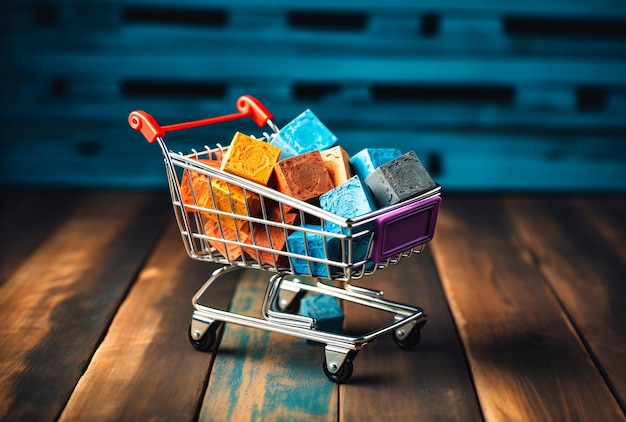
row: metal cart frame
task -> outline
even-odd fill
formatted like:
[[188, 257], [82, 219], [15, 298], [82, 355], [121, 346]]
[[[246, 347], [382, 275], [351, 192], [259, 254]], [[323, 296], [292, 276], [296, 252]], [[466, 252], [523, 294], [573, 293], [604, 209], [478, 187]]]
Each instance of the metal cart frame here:
[[[183, 242], [191, 259], [225, 264], [214, 272], [193, 297], [192, 304], [194, 309], [189, 334], [190, 341], [197, 350], [211, 350], [217, 343], [218, 331], [224, 322], [293, 336], [325, 344], [323, 371], [329, 379], [338, 383], [346, 382], [352, 375], [354, 358], [364, 346], [389, 332], [400, 348], [411, 349], [419, 343], [422, 328], [428, 319], [422, 308], [384, 299], [382, 291], [354, 286], [349, 282], [372, 274], [422, 251], [426, 243], [432, 238], [440, 202], [440, 186], [417, 197], [354, 219], [346, 219], [267, 187], [225, 172], [211, 165], [210, 161], [226, 153], [228, 147], [219, 146], [185, 154], [170, 151], [163, 138], [166, 132], [192, 128], [247, 117], [252, 118], [258, 126], [268, 126], [273, 134], [263, 133], [263, 139], [267, 140], [279, 130], [270, 119], [274, 117], [257, 99], [244, 95], [237, 100], [238, 113], [161, 127], [153, 117], [142, 111], [134, 111], [129, 116], [129, 123], [132, 128], [140, 131], [150, 143], [157, 142], [162, 150], [173, 207]], [[394, 318], [390, 324], [365, 334], [356, 336], [319, 330], [315, 319], [294, 312], [301, 298], [308, 293], [323, 294], [393, 314]], [[262, 318], [244, 315], [202, 304], [201, 300], [216, 280], [226, 274], [244, 268], [274, 272], [268, 282], [260, 311]], [[238, 189], [247, 198], [251, 195], [259, 199], [260, 210], [254, 214], [246, 198], [245, 211], [236, 211], [231, 199], [229, 210], [215, 207], [215, 193], [212, 180], [226, 184], [230, 198], [231, 189]], [[298, 230], [305, 239], [304, 251], [294, 251], [284, 245], [274, 245], [270, 231], [285, 237]], [[209, 182], [210, 206], [200, 202], [191, 179], [192, 175], [206, 178]], [[322, 239], [324, 255], [320, 257], [306, 248], [306, 237]], [[389, 227], [410, 227], [408, 238], [397, 240], [385, 234]], [[305, 270], [294, 268], [295, 261], [306, 264]], [[313, 229], [307, 225], [310, 220], [320, 224]], [[191, 196], [183, 194], [183, 189], [191, 190]], [[213, 231], [206, 230], [209, 219]]]

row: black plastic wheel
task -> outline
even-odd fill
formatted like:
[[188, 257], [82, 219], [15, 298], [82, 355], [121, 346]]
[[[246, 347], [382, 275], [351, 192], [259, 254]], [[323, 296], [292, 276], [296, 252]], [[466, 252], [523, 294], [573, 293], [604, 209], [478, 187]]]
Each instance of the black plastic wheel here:
[[190, 342], [195, 349], [203, 352], [210, 351], [214, 347], [217, 342], [217, 333], [221, 325], [221, 321], [214, 321], [209, 327], [205, 334], [201, 338], [196, 340], [192, 337], [191, 330], [191, 324], [188, 331], [188, 335]]
[[333, 373], [328, 370], [326, 357], [324, 357], [323, 364], [323, 369], [326, 376], [332, 381], [338, 384], [344, 383], [350, 379], [353, 373], [353, 363], [351, 358], [349, 356], [345, 361], [341, 368], [335, 373]]
[[392, 336], [395, 343], [401, 348], [405, 350], [410, 350], [416, 347], [420, 343], [421, 337], [421, 330], [425, 323], [421, 323], [416, 325], [409, 333], [404, 339], [399, 339], [396, 334], [395, 329], [392, 333]]

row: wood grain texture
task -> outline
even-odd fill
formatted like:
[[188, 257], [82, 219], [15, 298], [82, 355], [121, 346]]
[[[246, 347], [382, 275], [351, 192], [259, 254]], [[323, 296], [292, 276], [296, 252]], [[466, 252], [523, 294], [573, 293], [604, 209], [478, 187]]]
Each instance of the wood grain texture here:
[[[386, 298], [422, 307], [430, 318], [422, 330], [421, 343], [412, 351], [405, 351], [396, 346], [390, 335], [381, 337], [376, 343], [366, 346], [354, 361], [355, 368], [353, 378], [340, 389], [340, 421], [382, 420], [387, 421], [427, 420], [452, 420], [475, 421], [482, 420], [480, 410], [466, 363], [462, 348], [433, 263], [428, 247], [422, 255], [415, 256], [399, 264], [358, 282], [360, 286], [383, 290]], [[383, 327], [393, 321], [393, 315], [345, 302], [346, 331], [362, 334], [375, 328]]]
[[[212, 264], [192, 261], [185, 251], [174, 219], [140, 274], [135, 284], [114, 318], [105, 338], [99, 347], [62, 413], [60, 420], [69, 421], [96, 420], [166, 420], [189, 421], [194, 420], [205, 386], [213, 355], [198, 352], [189, 344], [188, 331], [193, 309], [189, 300], [216, 267]], [[215, 301], [218, 305], [227, 306], [235, 285], [227, 276], [225, 282], [214, 285]]]
[[626, 201], [623, 196], [616, 196], [607, 198], [599, 197], [591, 199], [584, 198], [574, 199], [575, 206], [587, 219], [587, 223], [595, 230], [595, 234], [608, 242], [613, 250], [621, 258], [622, 262], [626, 262], [626, 221], [624, 217], [626, 214]]
[[506, 209], [514, 224], [517, 238], [549, 282], [605, 377], [622, 407], [626, 410], [626, 362], [624, 353], [626, 349], [626, 286], [626, 261], [623, 241], [626, 234], [626, 200], [609, 202], [590, 199], [577, 201], [560, 198], [544, 198], [540, 200], [524, 198], [515, 198], [506, 200]]
[[39, 242], [39, 247], [22, 264], [0, 288], [0, 411], [7, 420], [51, 420], [58, 416], [110, 322], [161, 228], [167, 209], [163, 194], [101, 193], [84, 194], [75, 208], [68, 211], [67, 218], [46, 238]]
[[[303, 339], [227, 324], [210, 377], [199, 419], [203, 421], [220, 421], [231, 420], [254, 421], [272, 420], [299, 421], [337, 421], [338, 397], [337, 385], [329, 381], [322, 371], [323, 347], [306, 343]], [[255, 316], [259, 314], [267, 279], [267, 273], [256, 271], [243, 272], [231, 306], [231, 311]]]
[[0, 212], [0, 286], [4, 283], [23, 261], [31, 254], [35, 253], [42, 240], [47, 239], [60, 223], [76, 205], [82, 195], [81, 191], [54, 189], [40, 189], [9, 187], [1, 187], [0, 192], [0, 197], [3, 198]]
[[[495, 198], [448, 198], [440, 213], [436, 235], [432, 245], [435, 259], [452, 312], [464, 344], [479, 400], [486, 421], [504, 420], [624, 420], [624, 414], [584, 347], [561, 305], [541, 271], [527, 255], [500, 201]], [[570, 225], [569, 230], [579, 230]]]

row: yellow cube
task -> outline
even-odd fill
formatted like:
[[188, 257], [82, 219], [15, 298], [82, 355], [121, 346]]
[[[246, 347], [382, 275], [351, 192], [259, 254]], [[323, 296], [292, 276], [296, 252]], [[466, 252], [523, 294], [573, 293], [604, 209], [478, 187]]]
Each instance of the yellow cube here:
[[[249, 191], [244, 192], [241, 187], [228, 183], [220, 179], [211, 179], [212, 196], [208, 202], [206, 208], [215, 209], [232, 214], [247, 216], [256, 216], [260, 210], [260, 199], [258, 195]], [[220, 222], [233, 230], [237, 229], [245, 233], [249, 233], [250, 229], [249, 222], [245, 220], [211, 213], [204, 213], [215, 221], [220, 216]]]
[[263, 185], [267, 185], [274, 167], [280, 155], [280, 149], [264, 141], [255, 139], [238, 131], [234, 136], [228, 151], [222, 162], [221, 169], [222, 170], [258, 183]]

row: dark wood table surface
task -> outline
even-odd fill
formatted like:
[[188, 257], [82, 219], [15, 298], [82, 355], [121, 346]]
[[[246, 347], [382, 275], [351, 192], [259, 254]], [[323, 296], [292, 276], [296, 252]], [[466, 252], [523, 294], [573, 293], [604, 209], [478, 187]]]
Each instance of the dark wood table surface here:
[[[178, 420], [285, 420], [328, 420], [351, 421], [381, 420], [522, 421], [624, 421], [626, 405], [626, 198], [613, 196], [539, 195], [447, 196], [445, 192], [435, 237], [423, 253], [354, 283], [383, 290], [386, 297], [423, 307], [429, 316], [419, 347], [411, 351], [400, 350], [389, 336], [363, 348], [354, 362], [354, 374], [345, 386], [329, 382], [322, 370], [323, 347], [294, 337], [227, 324], [216, 353], [197, 352], [188, 342], [192, 296], [217, 265], [190, 260], [183, 247], [166, 192], [95, 191], [3, 188], [0, 233], [0, 420]], [[269, 273], [243, 269], [217, 284], [211, 299], [242, 314], [260, 305]], [[361, 306], [345, 306], [345, 331], [356, 331], [382, 322], [384, 317]]]

